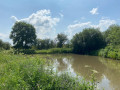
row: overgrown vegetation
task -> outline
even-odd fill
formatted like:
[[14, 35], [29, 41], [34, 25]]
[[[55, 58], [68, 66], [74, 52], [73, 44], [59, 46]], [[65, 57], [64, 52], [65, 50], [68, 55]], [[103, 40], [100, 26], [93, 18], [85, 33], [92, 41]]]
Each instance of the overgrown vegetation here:
[[[82, 30], [84, 31], [75, 34], [71, 40], [68, 40], [67, 35], [66, 35], [62, 33], [58, 34], [56, 38], [52, 40], [50, 39], [36, 39], [36, 33], [35, 28], [31, 25], [24, 22], [16, 22], [12, 29], [10, 36], [11, 39], [13, 39], [13, 48], [17, 49], [15, 51], [19, 53], [20, 52], [27, 54], [40, 54], [61, 53], [71, 53], [71, 52], [80, 54], [84, 54], [97, 55], [106, 57], [115, 59], [119, 59], [120, 55], [119, 56], [120, 50], [120, 36], [120, 26], [118, 25], [112, 25], [104, 32], [99, 32], [101, 31], [97, 28], [86, 28]], [[0, 48], [1, 47], [5, 49], [9, 49], [10, 48], [8, 43], [7, 43], [3, 45], [1, 43], [3, 41], [0, 41]]]
[[67, 74], [64, 74], [58, 75], [52, 70], [52, 66], [47, 66], [50, 68], [47, 68], [46, 61], [45, 59], [40, 58], [40, 56], [39, 55], [35, 55], [35, 57], [32, 55], [21, 55], [23, 54], [13, 55], [12, 53], [10, 54], [5, 51], [4, 52], [0, 52], [0, 90], [35, 90], [64, 90], [62, 89], [69, 90], [93, 90], [97, 87], [93, 78], [91, 82], [88, 81], [87, 83], [84, 79], [81, 80], [80, 81], [78, 77], [73, 77]]
[[0, 38], [0, 50], [5, 49], [5, 50], [9, 50], [11, 46], [10, 43], [6, 42], [3, 42]]
[[94, 51], [89, 54], [93, 55], [100, 56], [107, 58], [116, 59], [116, 60], [120, 60], [120, 49], [112, 46], [106, 46], [105, 48], [95, 51]]
[[49, 54], [62, 53], [72, 53], [72, 49], [70, 48], [51, 48], [53, 49], [43, 50], [36, 50], [36, 54]]
[[[105, 40], [107, 45], [106, 46], [106, 47], [97, 51], [94, 51], [96, 52], [96, 54], [96, 55], [101, 56], [108, 58], [117, 59], [118, 60], [119, 59], [120, 61], [120, 26], [118, 25], [111, 25], [104, 33]], [[95, 53], [94, 54], [92, 55], [95, 55]]]
[[[119, 56], [120, 51], [119, 50], [120, 40], [119, 35], [120, 37], [120, 26], [118, 25], [112, 25], [104, 32], [99, 32], [101, 31], [97, 28], [87, 28], [83, 29], [83, 31], [79, 33], [76, 33], [71, 40], [72, 41], [68, 40], [68, 39], [66, 35], [62, 33], [57, 35], [57, 36], [54, 40], [46, 39], [37, 39], [32, 42], [32, 41], [29, 43], [33, 43], [35, 44], [30, 47], [32, 49], [28, 50], [27, 51], [25, 47], [24, 49], [26, 50], [17, 50], [20, 51], [21, 51], [26, 54], [36, 53], [37, 54], [41, 54], [60, 53], [71, 53], [71, 52], [80, 54], [84, 54], [97, 55], [101, 56], [115, 59], [119, 59], [120, 55]], [[26, 40], [23, 36], [20, 37], [23, 37], [23, 38], [21, 42], [22, 44], [18, 43], [12, 43], [16, 45], [19, 44], [20, 46], [25, 43], [27, 39]], [[17, 29], [22, 33], [25, 30], [20, 30], [14, 26], [13, 29], [13, 31], [11, 33], [15, 30]], [[24, 29], [24, 25], [28, 25], [26, 24], [21, 24], [22, 22], [18, 22], [23, 26]], [[17, 21], [16, 25], [18, 23]], [[28, 27], [29, 26], [25, 26], [26, 27]], [[27, 30], [29, 28], [25, 29]], [[15, 40], [19, 41], [16, 39], [15, 39]], [[17, 33], [16, 35], [18, 36]], [[19, 34], [21, 35], [23, 34]], [[26, 36], [25, 34], [24, 36]], [[28, 36], [30, 36], [29, 34]], [[28, 38], [27, 36], [26, 38]], [[19, 47], [18, 49], [20, 49]]]
[[101, 33], [99, 30], [92, 28], [84, 29], [82, 32], [78, 33], [73, 37], [72, 42], [73, 48], [73, 52], [83, 54], [87, 54], [100, 56], [104, 57], [109, 58], [120, 60], [120, 26], [118, 25], [111, 25], [106, 31]]
[[26, 55], [27, 54], [44, 54], [65, 53], [72, 53], [87, 54], [101, 56], [114, 59], [120, 59], [120, 26], [118, 25], [112, 25], [104, 32], [100, 32], [100, 30], [99, 29], [91, 28], [87, 28], [85, 29], [81, 32], [74, 35], [71, 41], [69, 40], [68, 39], [66, 35], [62, 33], [57, 35], [57, 36], [54, 40], [48, 39], [36, 39], [36, 33], [35, 28], [31, 25], [24, 22], [16, 22], [11, 33], [10, 38], [14, 40], [13, 41], [14, 47], [13, 45], [12, 50], [8, 51], [6, 50], [10, 49], [10, 44], [6, 43], [1, 40], [0, 41], [0, 48], [1, 50], [5, 49], [5, 51], [1, 51], [0, 54], [0, 89], [5, 90], [11, 89], [12, 90], [16, 89], [19, 90], [23, 89], [27, 89], [40, 90], [38, 89], [46, 90], [50, 89], [51, 90], [60, 90], [64, 89], [73, 90], [93, 90], [96, 88], [96, 84], [94, 78], [93, 78], [91, 82], [86, 82], [85, 80], [81, 80], [80, 81], [78, 77], [73, 77], [67, 74], [57, 75], [57, 73], [53, 72], [52, 67], [52, 65], [47, 68], [46, 61], [50, 61], [48, 60], [42, 59], [40, 56], [36, 55]]
[[16, 54], [22, 53], [27, 54], [54, 54], [67, 53], [72, 53], [72, 49], [70, 48], [53, 48], [49, 49], [45, 50], [47, 49], [40, 50], [30, 49], [19, 49], [21, 50], [17, 49], [12, 50], [13, 53]]
[[74, 36], [72, 40], [73, 52], [76, 53], [83, 54], [87, 54], [92, 51], [97, 50], [105, 46], [105, 42], [102, 34], [99, 30], [100, 29], [89, 28], [87, 28], [82, 31], [83, 32], [78, 33], [75, 35]]

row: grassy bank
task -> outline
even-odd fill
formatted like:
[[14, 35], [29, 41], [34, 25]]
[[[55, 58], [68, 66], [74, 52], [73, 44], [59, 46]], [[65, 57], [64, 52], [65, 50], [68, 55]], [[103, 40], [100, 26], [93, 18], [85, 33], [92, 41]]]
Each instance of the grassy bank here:
[[[102, 56], [102, 57], [109, 58], [113, 59], [120, 60], [120, 51], [119, 47], [115, 46], [116, 47], [110, 46], [106, 46], [105, 48], [94, 51], [92, 51], [88, 53], [85, 54], [89, 55]], [[22, 50], [12, 50], [13, 53], [17, 53], [32, 54], [54, 54], [69, 53], [74, 53], [72, 49], [73, 48], [50, 48], [52, 49], [44, 50], [46, 49], [42, 50], [28, 49], [24, 50], [20, 49]]]
[[19, 53], [30, 54], [54, 54], [67, 53], [72, 53], [72, 49], [70, 48], [53, 48], [49, 49], [45, 50], [46, 49], [40, 50], [31, 49], [21, 50], [23, 49], [19, 50], [14, 50], [15, 53]]
[[94, 78], [91, 82], [87, 82], [84, 80], [79, 81], [78, 78], [79, 77], [73, 77], [67, 74], [63, 74], [59, 76], [50, 69], [51, 68], [47, 69], [46, 60], [41, 58], [38, 54], [38, 57], [36, 54], [35, 56], [31, 55], [24, 55], [20, 54], [16, 55], [10, 54], [5, 51], [4, 52], [0, 52], [0, 90], [41, 90], [64, 90], [62, 89], [71, 90], [93, 90], [95, 89], [95, 85]]
[[95, 51], [91, 52], [90, 55], [103, 56], [101, 57], [109, 58], [113, 59], [120, 60], [120, 51], [119, 47], [115, 46], [116, 47], [112, 46], [106, 46], [105, 48]]
[[49, 54], [62, 53], [71, 53], [72, 51], [72, 49], [70, 48], [50, 48], [52, 49], [44, 50], [36, 50], [36, 53], [39, 54]]

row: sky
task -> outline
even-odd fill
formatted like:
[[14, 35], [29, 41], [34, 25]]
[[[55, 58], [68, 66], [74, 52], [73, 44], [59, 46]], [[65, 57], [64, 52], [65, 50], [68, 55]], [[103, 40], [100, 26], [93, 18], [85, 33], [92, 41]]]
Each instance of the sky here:
[[54, 39], [58, 33], [65, 33], [68, 37], [70, 39], [77, 33], [82, 31], [85, 28], [93, 27], [95, 28], [99, 28], [102, 32], [106, 30], [107, 30], [108, 27], [113, 24], [118, 24], [119, 26], [120, 20], [120, 0], [1, 0], [0, 3], [0, 39], [12, 43], [12, 40], [9, 39], [9, 35], [15, 22], [18, 21], [24, 21], [31, 24], [35, 27], [37, 36], [37, 38], [43, 39], [46, 38]]

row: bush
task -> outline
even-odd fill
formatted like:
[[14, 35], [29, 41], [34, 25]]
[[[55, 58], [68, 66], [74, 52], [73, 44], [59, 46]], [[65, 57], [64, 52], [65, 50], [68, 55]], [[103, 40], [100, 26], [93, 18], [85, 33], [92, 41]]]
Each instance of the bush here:
[[117, 59], [117, 55], [116, 51], [109, 51], [107, 57], [110, 58]]
[[103, 49], [98, 50], [93, 52], [95, 53], [91, 52], [90, 55], [92, 55], [101, 56], [107, 58], [115, 59], [120, 60], [120, 51], [118, 47], [117, 48], [112, 46], [108, 46]]
[[31, 49], [23, 49], [25, 50], [21, 50], [20, 52], [26, 54], [35, 54], [35, 50]]
[[11, 46], [10, 43], [6, 42], [3, 42], [1, 39], [0, 41], [0, 49], [3, 50], [1, 49], [9, 50]]
[[46, 68], [46, 60], [42, 59], [40, 59], [39, 55], [34, 56], [22, 55], [16, 55], [0, 52], [0, 90], [64, 90], [62, 89], [69, 90], [94, 90], [95, 88], [94, 82], [86, 82], [85, 80], [79, 81], [79, 78], [77, 77], [73, 77], [67, 74], [63, 74], [58, 76], [56, 73], [55, 74], [51, 68]]

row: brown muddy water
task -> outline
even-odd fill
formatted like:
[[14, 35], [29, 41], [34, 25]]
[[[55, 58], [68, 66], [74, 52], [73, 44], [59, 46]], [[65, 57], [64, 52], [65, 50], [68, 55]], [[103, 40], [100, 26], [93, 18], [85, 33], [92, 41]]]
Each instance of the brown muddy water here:
[[90, 77], [94, 70], [95, 74], [95, 76], [97, 80], [97, 85], [98, 89], [103, 90], [103, 89], [106, 90], [120, 90], [120, 61], [109, 59], [104, 58], [95, 56], [78, 55], [74, 54], [51, 54], [49, 55], [45, 55], [45, 58], [50, 59], [51, 59], [53, 63], [53, 68], [54, 66], [53, 70], [58, 71], [56, 72], [61, 73], [68, 72], [66, 73], [73, 75], [73, 76], [80, 75], [78, 76], [83, 77], [87, 79], [88, 80], [90, 80]]

